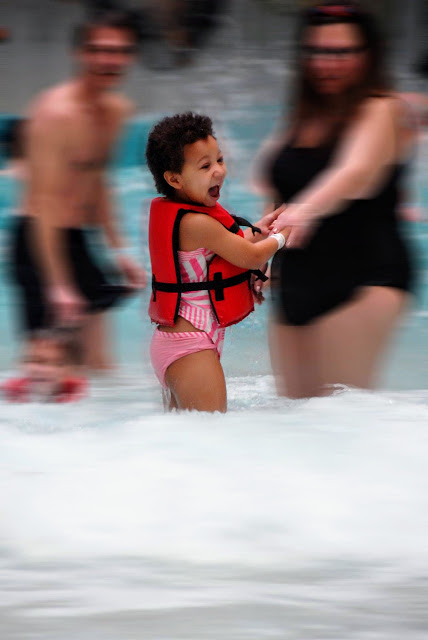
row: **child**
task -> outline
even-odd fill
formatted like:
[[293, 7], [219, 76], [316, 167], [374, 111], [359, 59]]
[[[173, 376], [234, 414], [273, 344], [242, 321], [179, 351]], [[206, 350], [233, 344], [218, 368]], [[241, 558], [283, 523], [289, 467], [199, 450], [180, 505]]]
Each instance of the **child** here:
[[5, 399], [11, 402], [27, 402], [31, 401], [44, 402], [68, 402], [81, 399], [87, 392], [87, 384], [85, 378], [75, 375], [74, 370], [80, 359], [80, 348], [73, 329], [41, 329], [33, 332], [26, 344], [21, 366], [23, 373], [22, 377], [9, 379], [1, 385]]
[[158, 192], [166, 197], [154, 199], [151, 206], [149, 229], [149, 244], [152, 266], [152, 294], [149, 311], [150, 318], [158, 324], [151, 343], [151, 360], [157, 376], [168, 398], [169, 408], [225, 412], [227, 407], [225, 378], [220, 362], [225, 327], [240, 321], [254, 309], [250, 281], [252, 271], [264, 265], [285, 242], [286, 231], [258, 241], [260, 236], [254, 236], [255, 227], [242, 233], [237, 223], [218, 203], [222, 186], [227, 173], [225, 163], [212, 129], [212, 121], [207, 117], [189, 112], [165, 118], [154, 127], [149, 136], [146, 155]]

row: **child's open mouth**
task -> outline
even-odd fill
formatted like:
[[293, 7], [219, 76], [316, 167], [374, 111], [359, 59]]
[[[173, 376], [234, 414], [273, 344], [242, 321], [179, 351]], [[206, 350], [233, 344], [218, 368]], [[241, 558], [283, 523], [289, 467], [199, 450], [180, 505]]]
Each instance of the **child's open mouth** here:
[[219, 197], [220, 193], [220, 187], [219, 185], [215, 185], [209, 189], [209, 192], [210, 196], [217, 199]]

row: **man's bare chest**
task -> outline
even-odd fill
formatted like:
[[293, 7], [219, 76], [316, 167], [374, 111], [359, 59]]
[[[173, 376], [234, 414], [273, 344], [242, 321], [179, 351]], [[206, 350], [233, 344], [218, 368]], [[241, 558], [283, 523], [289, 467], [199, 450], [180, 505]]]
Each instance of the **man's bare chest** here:
[[109, 163], [114, 145], [116, 141], [119, 127], [117, 122], [107, 119], [85, 118], [70, 128], [70, 138], [68, 142], [68, 162], [71, 169], [77, 172], [96, 172], [104, 170]]

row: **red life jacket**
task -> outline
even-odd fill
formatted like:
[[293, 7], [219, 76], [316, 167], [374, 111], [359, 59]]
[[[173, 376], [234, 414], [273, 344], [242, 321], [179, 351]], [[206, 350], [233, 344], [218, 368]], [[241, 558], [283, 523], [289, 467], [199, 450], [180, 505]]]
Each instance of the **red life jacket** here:
[[179, 227], [182, 217], [189, 212], [207, 214], [217, 220], [230, 232], [244, 236], [237, 221], [259, 231], [248, 222], [240, 218], [234, 219], [220, 204], [210, 207], [174, 202], [162, 197], [157, 197], [151, 203], [149, 226], [149, 242], [152, 270], [152, 294], [149, 309], [149, 316], [155, 322], [162, 325], [173, 326], [177, 320], [182, 292], [208, 290], [213, 310], [221, 327], [226, 327], [241, 321], [254, 310], [253, 298], [250, 285], [251, 274], [256, 272], [259, 277], [267, 279], [258, 272], [243, 269], [230, 263], [219, 256], [215, 256], [209, 263], [207, 281], [196, 283], [182, 283], [178, 258], [179, 234]]

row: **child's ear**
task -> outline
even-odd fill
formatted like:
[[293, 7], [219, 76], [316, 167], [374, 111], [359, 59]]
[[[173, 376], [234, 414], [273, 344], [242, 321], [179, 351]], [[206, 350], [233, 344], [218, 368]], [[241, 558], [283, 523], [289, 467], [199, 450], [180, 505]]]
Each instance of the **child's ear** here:
[[163, 175], [164, 178], [167, 183], [173, 188], [177, 190], [181, 190], [181, 185], [180, 174], [175, 173], [171, 171], [165, 171]]

